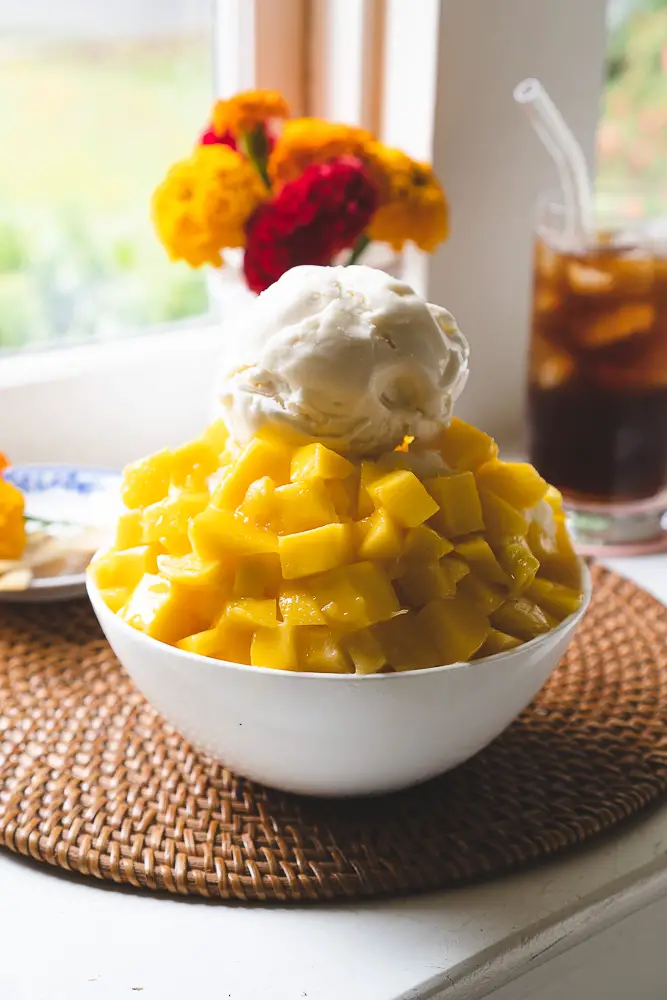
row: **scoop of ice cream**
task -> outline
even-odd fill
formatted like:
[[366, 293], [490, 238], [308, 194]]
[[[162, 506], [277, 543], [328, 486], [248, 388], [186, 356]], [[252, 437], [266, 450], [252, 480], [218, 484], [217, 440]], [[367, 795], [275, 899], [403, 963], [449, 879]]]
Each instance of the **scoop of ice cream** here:
[[410, 286], [377, 269], [363, 266], [335, 267], [301, 266], [287, 272], [246, 310], [240, 323], [228, 331], [228, 348], [218, 389], [219, 406], [234, 438], [243, 445], [265, 424], [283, 424], [347, 454], [373, 456], [395, 448], [407, 434], [423, 441], [433, 438], [449, 419], [454, 402], [462, 390], [468, 374], [469, 347], [450, 313], [421, 299]]

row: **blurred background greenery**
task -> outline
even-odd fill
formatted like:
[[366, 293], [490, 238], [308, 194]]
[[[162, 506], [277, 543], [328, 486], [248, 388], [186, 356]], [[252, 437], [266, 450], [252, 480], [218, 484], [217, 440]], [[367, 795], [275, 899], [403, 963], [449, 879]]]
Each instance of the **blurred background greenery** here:
[[637, 216], [667, 213], [667, 0], [610, 0], [606, 86], [598, 135], [598, 186], [606, 191], [624, 193], [626, 213]]
[[[109, 31], [101, 33], [97, 17], [93, 36], [70, 37], [62, 23], [63, 6], [41, 1], [58, 29], [41, 35], [33, 30], [0, 30], [0, 295], [0, 350], [86, 338], [109, 338], [194, 317], [204, 317], [209, 309], [203, 272], [170, 263], [154, 235], [149, 217], [150, 193], [170, 162], [186, 154], [204, 125], [212, 97], [212, 16], [206, 0], [190, 3], [188, 11], [199, 11], [186, 29], [151, 37], [150, 18], [140, 31], [117, 31], [120, 12], [149, 7], [144, 0], [108, 5]], [[598, 140], [598, 181], [601, 188], [625, 190], [630, 213], [667, 211], [667, 0], [610, 0], [607, 81]], [[8, 0], [9, 7], [26, 10], [25, 0]]]
[[35, 43], [24, 36], [0, 37], [0, 250], [0, 348], [40, 345], [73, 338], [110, 337], [207, 313], [208, 303], [203, 272], [169, 262], [153, 231], [149, 216], [151, 192], [171, 161], [186, 155], [206, 122], [212, 91], [211, 26], [208, 30], [178, 38], [63, 41], [57, 38]]

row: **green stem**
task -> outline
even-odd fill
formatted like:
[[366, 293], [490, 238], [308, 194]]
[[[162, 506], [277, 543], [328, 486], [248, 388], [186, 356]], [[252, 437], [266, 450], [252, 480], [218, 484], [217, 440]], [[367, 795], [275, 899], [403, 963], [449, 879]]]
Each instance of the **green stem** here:
[[263, 130], [262, 126], [258, 126], [255, 130], [242, 136], [240, 144], [243, 151], [257, 171], [267, 190], [271, 191], [271, 182], [268, 173], [268, 150], [266, 136]]
[[348, 266], [357, 263], [362, 254], [369, 245], [371, 241], [369, 236], [367, 234], [363, 233], [357, 240], [352, 250], [349, 258], [345, 266]]

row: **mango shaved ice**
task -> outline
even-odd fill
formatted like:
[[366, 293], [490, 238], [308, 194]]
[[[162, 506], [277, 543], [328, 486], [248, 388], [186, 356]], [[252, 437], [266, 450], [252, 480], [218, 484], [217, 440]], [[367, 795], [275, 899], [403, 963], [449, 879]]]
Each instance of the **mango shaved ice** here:
[[200, 439], [137, 461], [125, 470], [122, 493], [125, 509], [119, 519], [114, 546], [94, 559], [89, 571], [106, 605], [132, 627], [153, 638], [192, 653], [263, 668], [320, 673], [365, 674], [420, 669], [503, 653], [547, 632], [581, 607], [580, 568], [567, 532], [560, 495], [528, 464], [502, 461], [492, 438], [455, 416], [429, 448], [440, 472], [427, 475], [424, 447], [406, 439], [399, 449], [373, 461], [343, 456], [316, 441], [306, 442], [275, 427], [263, 429], [242, 448], [230, 441], [222, 419], [208, 427]]

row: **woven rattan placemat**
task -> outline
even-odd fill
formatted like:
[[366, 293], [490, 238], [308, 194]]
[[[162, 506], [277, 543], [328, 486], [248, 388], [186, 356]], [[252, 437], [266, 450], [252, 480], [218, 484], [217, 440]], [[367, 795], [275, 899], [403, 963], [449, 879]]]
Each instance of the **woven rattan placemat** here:
[[594, 598], [579, 635], [538, 699], [496, 743], [458, 769], [414, 790], [379, 799], [334, 801], [294, 798], [254, 785], [195, 752], [152, 711], [117, 664], [85, 601], [43, 606], [0, 607], [0, 843], [23, 855], [89, 876], [178, 893], [256, 901], [297, 901], [378, 895], [448, 886], [501, 873], [580, 843], [633, 814], [667, 790], [667, 609], [632, 583], [596, 567]]

